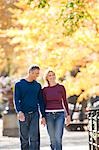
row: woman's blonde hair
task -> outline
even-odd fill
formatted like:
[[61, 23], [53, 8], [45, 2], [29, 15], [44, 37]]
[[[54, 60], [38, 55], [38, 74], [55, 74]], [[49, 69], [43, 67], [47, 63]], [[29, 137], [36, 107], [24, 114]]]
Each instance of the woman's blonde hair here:
[[44, 78], [48, 85], [50, 85], [48, 80], [47, 77], [49, 73], [54, 73], [54, 74], [56, 73], [52, 70], [47, 70], [45, 74], [45, 77]]

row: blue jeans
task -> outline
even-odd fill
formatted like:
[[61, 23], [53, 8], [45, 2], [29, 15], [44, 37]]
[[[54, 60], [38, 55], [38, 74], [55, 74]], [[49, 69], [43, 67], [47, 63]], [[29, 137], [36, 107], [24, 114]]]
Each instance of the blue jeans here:
[[39, 124], [39, 112], [33, 112], [35, 113], [25, 114], [25, 121], [19, 121], [20, 137], [21, 146], [21, 150], [39, 150], [40, 148], [40, 139]]
[[54, 112], [56, 113], [50, 112], [46, 112], [46, 115], [47, 129], [50, 139], [51, 146], [50, 144], [51, 148], [51, 150], [62, 150], [62, 139], [64, 128], [65, 115], [64, 112]]

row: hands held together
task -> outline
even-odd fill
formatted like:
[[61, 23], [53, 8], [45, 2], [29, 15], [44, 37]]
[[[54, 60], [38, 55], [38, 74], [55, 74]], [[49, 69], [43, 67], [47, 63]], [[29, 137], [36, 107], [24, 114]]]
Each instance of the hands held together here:
[[[24, 113], [20, 111], [17, 115], [18, 120], [23, 121], [25, 121], [25, 117]], [[41, 124], [45, 126], [46, 125], [46, 121], [44, 117], [41, 119]]]
[[[25, 121], [25, 117], [24, 113], [20, 111], [17, 115], [18, 119], [18, 120], [23, 121]], [[70, 120], [70, 116], [69, 114], [66, 118], [65, 123], [66, 121], [66, 126], [69, 126], [70, 124], [71, 118]], [[41, 120], [41, 123], [44, 127], [46, 124], [46, 119], [43, 117]]]

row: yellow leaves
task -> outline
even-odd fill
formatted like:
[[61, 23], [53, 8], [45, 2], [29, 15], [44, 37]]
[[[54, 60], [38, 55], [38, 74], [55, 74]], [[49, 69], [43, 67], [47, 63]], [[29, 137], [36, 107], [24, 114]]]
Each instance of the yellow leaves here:
[[79, 71], [81, 71], [77, 76], [76, 80], [79, 80], [80, 84], [80, 86], [78, 86], [84, 90], [84, 91], [80, 96], [78, 99], [78, 102], [82, 101], [84, 99], [88, 99], [88, 97], [90, 97], [94, 95], [99, 95], [99, 63], [98, 61], [94, 61], [94, 62], [87, 65], [85, 69], [83, 68]]
[[[80, 70], [83, 74], [87, 75], [85, 74], [90, 75], [92, 76], [93, 75], [98, 75], [99, 73], [99, 62], [98, 61], [94, 61], [86, 65], [86, 68], [81, 68]], [[80, 74], [79, 72], [78, 76], [79, 78], [79, 74]]]
[[65, 85], [67, 91], [67, 95], [71, 96], [77, 94], [75, 95], [79, 95], [80, 94], [82, 89], [81, 89], [78, 81], [76, 80], [75, 79], [75, 78], [69, 76], [70, 77], [68, 77], [65, 79], [67, 80], [62, 83]]
[[78, 99], [78, 102], [80, 102], [84, 100], [84, 99], [88, 100], [88, 98], [94, 95], [99, 95], [99, 62], [95, 60], [96, 61], [91, 62], [86, 65], [86, 67], [84, 67], [80, 68], [80, 71], [75, 78], [70, 76], [70, 74], [67, 74], [65, 78], [67, 79], [63, 81], [63, 83], [65, 86], [67, 90], [67, 94], [70, 96], [75, 95], [80, 95]]
[[99, 74], [99, 62], [95, 61], [97, 62], [93, 62], [93, 63], [88, 65], [87, 68], [87, 72], [90, 74], [94, 74], [98, 71]]
[[[85, 26], [81, 26], [73, 35], [69, 37], [64, 36], [63, 34], [65, 30], [61, 21], [56, 21], [59, 17], [62, 9], [67, 1], [63, 0], [57, 1], [58, 0], [48, 1], [51, 6], [47, 6], [42, 9], [37, 7], [40, 0], [34, 0], [29, 6], [27, 3], [28, 0], [19, 0], [19, 2], [15, 3], [16, 7], [8, 8], [9, 11], [12, 18], [10, 27], [6, 30], [0, 30], [0, 38], [7, 38], [6, 41], [11, 45], [6, 49], [5, 45], [3, 50], [1, 45], [0, 50], [0, 64], [2, 64], [0, 68], [1, 69], [2, 65], [4, 69], [7, 64], [6, 60], [1, 59], [5, 57], [5, 53], [10, 56], [11, 66], [12, 67], [11, 71], [13, 75], [19, 76], [19, 74], [24, 75], [27, 70], [28, 66], [35, 63], [39, 65], [43, 71], [42, 76], [46, 69], [50, 67], [55, 71], [58, 78], [62, 78], [64, 80], [63, 83], [66, 87], [68, 96], [77, 95], [81, 95], [79, 99], [83, 101], [83, 98], [87, 99], [87, 96], [89, 96], [97, 91], [99, 83], [99, 53], [98, 55], [99, 49], [99, 38], [95, 29], [95, 23], [96, 21], [98, 24], [98, 8], [97, 10], [98, 5], [95, 4], [87, 9], [90, 14], [92, 9], [92, 16], [95, 18], [95, 22], [94, 22], [90, 19], [84, 22]], [[77, 67], [79, 67], [80, 72], [77, 74], [75, 78], [70, 75], [70, 71], [71, 71]], [[8, 21], [8, 17], [7, 19], [6, 16], [3, 19], [4, 22]], [[71, 10], [69, 9], [64, 13], [69, 14]], [[11, 51], [10, 46], [14, 47]], [[75, 12], [74, 16], [78, 14]], [[5, 65], [4, 65], [3, 61], [5, 61]], [[82, 90], [84, 91], [82, 94]], [[69, 71], [69, 76], [68, 74]]]
[[98, 95], [96, 96], [99, 96], [99, 86], [94, 86], [88, 89], [80, 95], [77, 101], [79, 102], [77, 103], [83, 102], [81, 101], [86, 100], [90, 99], [90, 97]]
[[16, 6], [19, 8], [23, 10], [29, 9], [29, 5], [27, 5], [28, 1], [29, 0], [17, 0], [19, 1], [15, 3], [15, 7]]
[[92, 95], [96, 95], [99, 96], [99, 86], [94, 86], [88, 90], [90, 98]]

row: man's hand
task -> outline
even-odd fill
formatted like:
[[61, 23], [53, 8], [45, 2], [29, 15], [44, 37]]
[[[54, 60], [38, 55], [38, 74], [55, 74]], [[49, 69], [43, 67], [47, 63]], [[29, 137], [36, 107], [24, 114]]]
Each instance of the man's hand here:
[[69, 114], [66, 118], [66, 126], [69, 126], [71, 121], [70, 115]]
[[20, 111], [17, 115], [19, 121], [20, 120], [21, 121], [25, 121], [25, 117], [23, 112]]
[[46, 125], [46, 121], [44, 117], [41, 119], [41, 124], [45, 126]]

